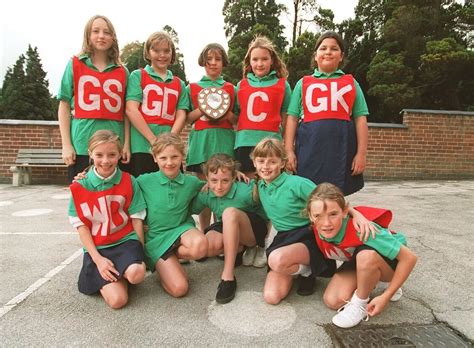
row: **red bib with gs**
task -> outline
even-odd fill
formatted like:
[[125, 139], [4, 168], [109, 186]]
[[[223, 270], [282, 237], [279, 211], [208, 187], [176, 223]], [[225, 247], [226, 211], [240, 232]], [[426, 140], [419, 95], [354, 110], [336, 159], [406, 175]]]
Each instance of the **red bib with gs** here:
[[167, 125], [172, 126], [175, 121], [176, 111], [181, 90], [181, 85], [179, 77], [174, 76], [172, 81], [169, 83], [159, 82], [155, 80], [143, 69], [141, 69], [141, 86], [143, 93], [142, 103], [139, 110], [147, 123], [152, 124]]
[[247, 79], [243, 79], [240, 84], [238, 94], [238, 98], [241, 110], [238, 121], [238, 130], [255, 130], [277, 132], [280, 130], [281, 118], [280, 110], [284, 99], [286, 80], [281, 77], [275, 85], [267, 87], [251, 87]]
[[320, 79], [313, 76], [305, 76], [303, 79], [302, 101], [304, 112], [304, 122], [309, 122], [324, 119], [337, 119], [350, 121], [353, 106], [356, 96], [356, 92], [354, 82], [352, 75], [344, 75], [339, 78], [324, 79]]
[[[359, 238], [353, 224], [352, 218], [350, 218], [347, 223], [344, 238], [340, 243], [336, 245], [320, 238], [319, 234], [314, 225], [313, 227], [313, 231], [319, 248], [325, 258], [344, 261], [350, 261], [356, 247], [364, 244]], [[360, 206], [353, 208], [360, 212], [370, 221], [375, 222], [382, 227], [387, 228], [392, 219], [392, 211], [378, 208]]]
[[77, 214], [80, 220], [90, 229], [95, 246], [112, 244], [118, 241], [133, 231], [132, 221], [128, 213], [128, 210], [132, 200], [133, 194], [132, 184], [130, 174], [123, 172], [120, 183], [104, 191], [89, 191], [77, 182], [70, 185], [70, 188]]
[[126, 79], [127, 78], [125, 68], [121, 66], [106, 72], [100, 72], [90, 68], [77, 57], [73, 57], [74, 98], [74, 118], [103, 119], [119, 121], [123, 121]]

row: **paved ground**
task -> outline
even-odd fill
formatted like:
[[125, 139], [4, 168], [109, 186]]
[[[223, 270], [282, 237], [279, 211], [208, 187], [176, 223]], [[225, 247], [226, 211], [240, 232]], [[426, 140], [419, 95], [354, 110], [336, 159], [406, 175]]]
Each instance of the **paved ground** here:
[[[163, 291], [154, 275], [149, 275], [143, 283], [131, 289], [130, 303], [126, 308], [116, 311], [107, 308], [100, 296], [87, 297], [77, 292], [76, 283], [81, 263], [79, 239], [67, 221], [68, 191], [58, 186], [27, 186], [16, 188], [9, 185], [0, 185], [0, 307], [0, 346], [103, 346], [107, 345], [214, 346], [334, 346], [327, 329], [334, 313], [323, 305], [321, 298], [326, 281], [319, 280], [316, 294], [309, 297], [300, 297], [293, 290], [284, 303], [277, 306], [264, 305], [261, 293], [266, 270], [241, 267], [237, 269], [238, 291], [236, 299], [227, 305], [217, 305], [213, 302], [223, 261], [215, 259], [186, 266], [191, 281], [191, 292], [183, 299], [173, 299]], [[405, 295], [400, 302], [393, 304], [381, 315], [361, 325], [372, 329], [380, 325], [446, 323], [472, 342], [474, 338], [474, 294], [472, 290], [474, 269], [471, 257], [474, 229], [474, 181], [448, 181], [442, 182], [416, 181], [410, 182], [368, 183], [364, 190], [350, 198], [351, 203], [392, 208], [394, 215], [394, 229], [406, 232], [410, 247], [419, 255], [419, 262], [404, 288]]]

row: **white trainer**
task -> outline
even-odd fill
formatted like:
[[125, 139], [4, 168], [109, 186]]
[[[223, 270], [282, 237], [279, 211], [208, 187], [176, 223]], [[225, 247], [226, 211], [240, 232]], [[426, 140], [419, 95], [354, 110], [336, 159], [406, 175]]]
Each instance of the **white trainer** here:
[[245, 266], [249, 266], [253, 265], [255, 258], [257, 250], [257, 246], [253, 247], [247, 247], [247, 248], [243, 254], [242, 260], [242, 264]]
[[357, 325], [362, 321], [368, 321], [369, 319], [367, 312], [367, 305], [360, 305], [355, 303], [349, 300], [344, 306], [339, 309], [337, 314], [332, 318], [332, 322], [337, 326], [343, 328], [351, 328]]
[[265, 249], [258, 246], [256, 246], [256, 252], [255, 257], [253, 262], [253, 266], [259, 268], [265, 267], [267, 264], [267, 260], [266, 256]]
[[[403, 295], [403, 291], [401, 287], [393, 294], [390, 300], [392, 302], [396, 302], [400, 300]], [[379, 281], [377, 285], [377, 289], [384, 291], [388, 288], [389, 284], [390, 283], [386, 282]]]

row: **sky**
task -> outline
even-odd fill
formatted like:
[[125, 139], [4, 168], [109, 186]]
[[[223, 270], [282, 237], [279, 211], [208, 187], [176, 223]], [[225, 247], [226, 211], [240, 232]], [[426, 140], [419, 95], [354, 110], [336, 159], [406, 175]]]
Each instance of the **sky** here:
[[[109, 0], [83, 0], [75, 2], [52, 0], [15, 0], [2, 3], [0, 18], [0, 84], [2, 84], [7, 68], [12, 67], [20, 55], [26, 53], [29, 44], [38, 48], [44, 71], [46, 71], [51, 93], [56, 96], [63, 72], [68, 60], [81, 49], [84, 26], [89, 18], [96, 14], [106, 15], [111, 21], [116, 29], [120, 48], [132, 41], [145, 41], [151, 33], [161, 30], [166, 24], [174, 28], [180, 41], [178, 47], [183, 55], [188, 81], [198, 81], [205, 72], [197, 63], [198, 55], [206, 44], [217, 41], [227, 48], [222, 11], [224, 0], [138, 0], [113, 2]], [[336, 23], [353, 16], [357, 0], [318, 0], [320, 6], [333, 10]], [[282, 15], [281, 23], [288, 28], [285, 33], [289, 42], [291, 35], [291, 13]], [[278, 3], [283, 3], [291, 10], [292, 0], [277, 0]]]

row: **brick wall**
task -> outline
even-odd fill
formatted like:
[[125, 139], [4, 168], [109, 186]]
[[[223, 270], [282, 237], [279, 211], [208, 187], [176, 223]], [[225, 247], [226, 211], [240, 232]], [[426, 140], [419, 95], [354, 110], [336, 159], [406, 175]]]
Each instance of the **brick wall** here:
[[[365, 174], [367, 179], [372, 180], [433, 179], [474, 179], [474, 112], [437, 111], [429, 110], [403, 110], [403, 124], [369, 124], [368, 164]], [[19, 148], [60, 148], [61, 144], [58, 123], [53, 121], [34, 121], [0, 120], [0, 183], [11, 183], [12, 175], [8, 169], [14, 162]], [[33, 184], [47, 183], [65, 184], [66, 168], [33, 168]], [[189, 127], [183, 133], [183, 137], [187, 138]]]

